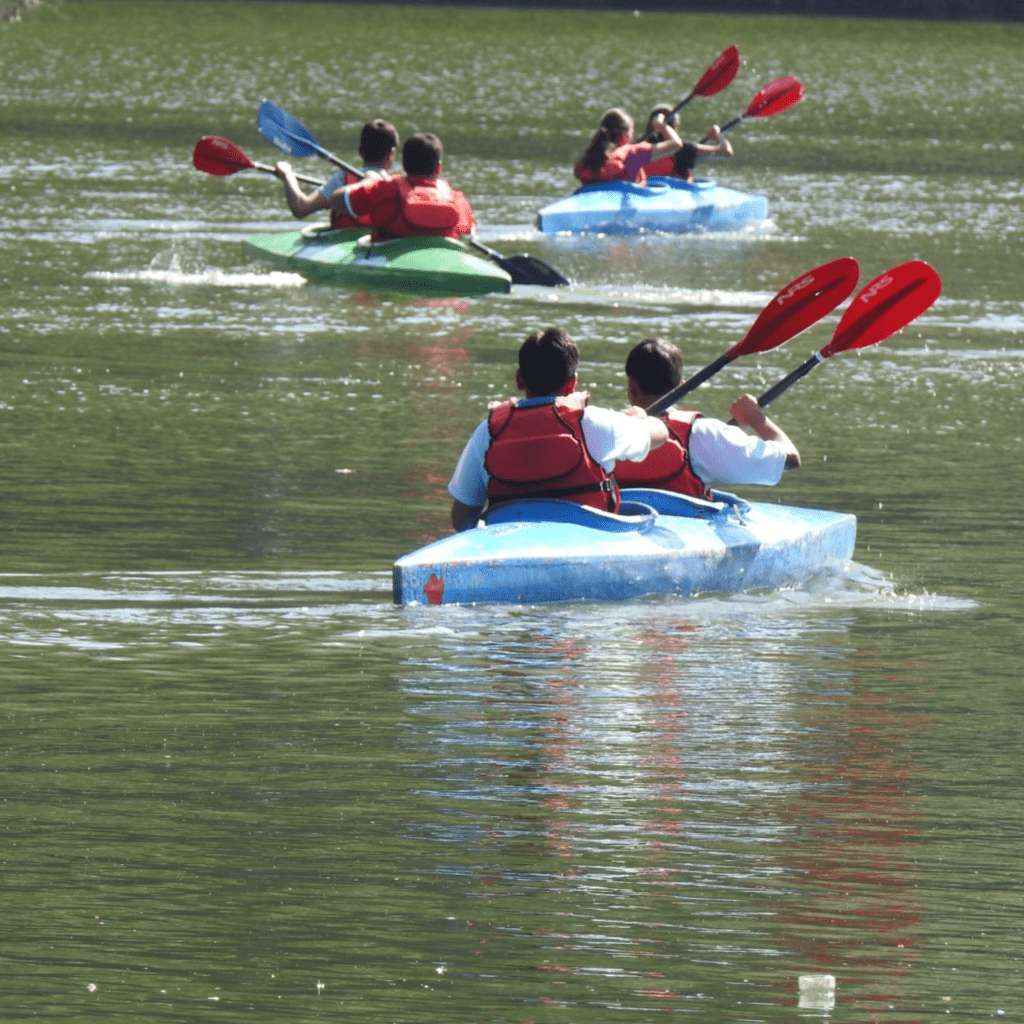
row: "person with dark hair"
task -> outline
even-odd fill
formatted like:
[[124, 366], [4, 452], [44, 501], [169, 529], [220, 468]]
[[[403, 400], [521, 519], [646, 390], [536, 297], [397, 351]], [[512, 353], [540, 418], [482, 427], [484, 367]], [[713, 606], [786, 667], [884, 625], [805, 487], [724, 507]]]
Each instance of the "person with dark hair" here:
[[576, 390], [579, 354], [575, 340], [561, 328], [533, 331], [520, 346], [515, 385], [526, 397], [491, 404], [487, 418], [479, 424], [461, 453], [448, 489], [453, 499], [451, 518], [454, 530], [461, 531], [476, 526], [486, 506], [521, 498], [559, 498], [613, 512], [619, 509], [619, 489], [610, 472], [619, 460], [642, 460], [669, 437], [664, 423], [638, 407], [619, 412], [588, 406], [588, 392]]
[[[719, 126], [713, 124], [706, 133], [710, 144], [683, 142], [682, 146], [672, 154], [651, 162], [645, 169], [647, 178], [658, 176], [678, 177], [688, 182], [693, 181], [693, 169], [698, 159], [716, 156], [730, 157], [734, 154], [731, 145], [724, 137]], [[678, 129], [678, 115], [672, 115], [672, 108], [665, 103], [653, 107], [649, 117], [647, 131], [651, 132], [658, 117], [668, 118], [668, 123], [674, 128]]]
[[464, 194], [454, 189], [441, 177], [443, 150], [441, 140], [433, 133], [420, 133], [407, 139], [402, 149], [403, 175], [384, 180], [378, 179], [345, 187], [342, 194], [346, 210], [354, 218], [368, 217], [373, 229], [372, 241], [380, 241], [411, 236], [433, 236], [457, 238], [471, 233], [475, 226], [473, 211]]
[[666, 122], [663, 115], [653, 117], [648, 127], [658, 141], [633, 143], [634, 122], [622, 109], [614, 108], [604, 113], [598, 128], [574, 169], [575, 176], [584, 184], [603, 181], [623, 180], [643, 185], [647, 176], [647, 165], [673, 155], [683, 144], [673, 125]]
[[[320, 210], [330, 210], [330, 227], [339, 228], [370, 225], [369, 217], [354, 218], [344, 206], [343, 188], [363, 179], [341, 169], [309, 194], [303, 193], [290, 162], [280, 161], [275, 166], [275, 174], [284, 184], [286, 200], [294, 217], [300, 219]], [[399, 142], [398, 132], [392, 124], [381, 119], [365, 123], [361, 131], [358, 151], [363, 164], [363, 172], [368, 178], [385, 179], [390, 177], [389, 169]]]
[[[730, 412], [738, 427], [691, 411], [672, 408], [661, 414], [669, 434], [667, 442], [640, 462], [619, 462], [615, 468], [615, 477], [623, 487], [651, 487], [694, 496], [710, 497], [710, 485], [777, 484], [785, 470], [800, 468], [800, 454], [785, 432], [766, 416], [752, 395], [744, 395], [733, 403]], [[633, 347], [626, 360], [627, 392], [630, 402], [645, 409], [682, 381], [682, 356], [678, 348], [661, 338], [648, 338]], [[756, 437], [746, 434], [744, 427], [753, 431]]]

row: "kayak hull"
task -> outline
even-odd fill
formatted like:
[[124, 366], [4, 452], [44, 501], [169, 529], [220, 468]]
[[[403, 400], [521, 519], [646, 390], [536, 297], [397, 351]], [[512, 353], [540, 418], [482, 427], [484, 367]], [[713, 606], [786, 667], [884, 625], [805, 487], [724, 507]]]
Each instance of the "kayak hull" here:
[[623, 490], [623, 514], [614, 515], [564, 501], [536, 499], [508, 503], [489, 513], [486, 524], [439, 540], [395, 561], [393, 573], [393, 596], [396, 604], [540, 603], [558, 601], [619, 601], [652, 594], [689, 596], [791, 587], [826, 572], [843, 572], [853, 555], [857, 518], [848, 514], [763, 503], [747, 503], [730, 495], [717, 494], [713, 503], [647, 488]]
[[643, 186], [621, 181], [604, 182], [584, 186], [572, 195], [544, 207], [538, 214], [538, 227], [544, 234], [571, 233], [627, 234], [645, 232], [666, 232], [671, 233], [735, 230], [765, 220], [768, 215], [768, 202], [765, 197], [721, 186], [709, 179], [698, 179], [690, 183], [677, 178], [653, 177]]
[[333, 230], [321, 228], [251, 237], [243, 240], [243, 252], [247, 259], [301, 275], [311, 282], [355, 289], [439, 297], [468, 296], [511, 291], [511, 277], [494, 262], [474, 255], [460, 242], [454, 239], [431, 237], [402, 238], [380, 243], [371, 243], [368, 236], [356, 230]]

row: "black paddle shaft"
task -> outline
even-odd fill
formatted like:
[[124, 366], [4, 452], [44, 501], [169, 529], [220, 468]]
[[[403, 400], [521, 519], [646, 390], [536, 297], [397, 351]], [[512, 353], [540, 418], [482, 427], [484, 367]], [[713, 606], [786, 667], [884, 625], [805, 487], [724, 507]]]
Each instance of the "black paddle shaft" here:
[[806, 375], [824, 360], [820, 353], [816, 353], [807, 360], [765, 392], [758, 398], [757, 403], [761, 408], [766, 407], [794, 383]]
[[726, 352], [693, 376], [675, 387], [651, 404], [645, 411], [650, 415], [658, 415], [666, 410], [680, 398], [694, 390], [719, 371], [732, 360]]

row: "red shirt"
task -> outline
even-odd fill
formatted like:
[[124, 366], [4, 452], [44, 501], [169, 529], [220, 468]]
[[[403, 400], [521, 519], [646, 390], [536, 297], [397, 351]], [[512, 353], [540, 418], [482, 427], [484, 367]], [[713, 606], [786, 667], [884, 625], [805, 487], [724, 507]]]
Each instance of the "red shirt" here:
[[[457, 238], [461, 235], [471, 233], [475, 224], [472, 208], [464, 195], [451, 187], [442, 179], [406, 176], [374, 181], [356, 187], [346, 192], [346, 206], [354, 217], [368, 216], [373, 228], [373, 239], [378, 241], [390, 238], [425, 235]], [[436, 205], [437, 209], [450, 211], [450, 226], [443, 227], [424, 226], [423, 219], [407, 213], [403, 191], [408, 192], [409, 186], [426, 196]]]

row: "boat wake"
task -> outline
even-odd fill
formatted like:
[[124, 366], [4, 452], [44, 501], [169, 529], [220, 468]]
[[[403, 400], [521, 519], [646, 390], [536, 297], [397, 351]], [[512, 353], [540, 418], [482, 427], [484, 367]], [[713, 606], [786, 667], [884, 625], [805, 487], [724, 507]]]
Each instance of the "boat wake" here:
[[153, 283], [174, 286], [212, 286], [216, 287], [290, 289], [306, 285], [305, 279], [298, 275], [279, 271], [259, 272], [255, 271], [239, 272], [226, 272], [215, 269], [191, 272], [181, 269], [156, 269], [151, 267], [140, 271], [93, 271], [85, 274], [85, 278], [113, 283], [120, 282], [134, 282]]
[[561, 602], [532, 605], [497, 604], [396, 607], [393, 603], [391, 572], [159, 572], [41, 575], [11, 574], [0, 577], [0, 599], [19, 612], [8, 619], [11, 641], [20, 644], [65, 645], [79, 650], [121, 646], [107, 633], [112, 622], [144, 629], [151, 637], [186, 628], [195, 644], [229, 629], [248, 631], [285, 628], [325, 633], [318, 641], [328, 646], [345, 645], [353, 636], [360, 644], [376, 635], [420, 641], [428, 637], [457, 637], [471, 648], [477, 635], [491, 641], [505, 633], [518, 637], [529, 623], [548, 635], [568, 634], [602, 640], [630, 635], [638, 628], [655, 631], [721, 627], [729, 637], [772, 635], [805, 628], [808, 622], [837, 623], [855, 609], [898, 611], [913, 614], [969, 612], [976, 603], [934, 594], [902, 594], [891, 579], [867, 566], [851, 563], [844, 573], [820, 576], [792, 589], [690, 598], [660, 595], [617, 602]]

